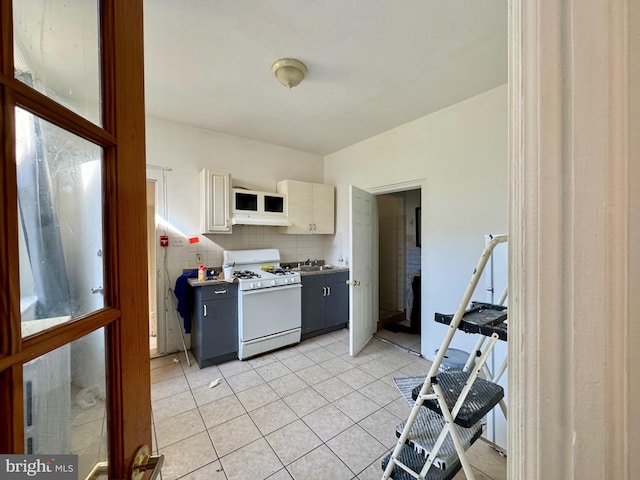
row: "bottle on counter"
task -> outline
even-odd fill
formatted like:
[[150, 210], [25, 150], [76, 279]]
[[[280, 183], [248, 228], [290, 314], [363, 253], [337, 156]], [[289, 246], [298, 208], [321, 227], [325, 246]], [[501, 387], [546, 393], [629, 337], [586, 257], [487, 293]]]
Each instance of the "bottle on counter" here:
[[198, 268], [198, 281], [205, 281], [206, 279], [206, 268], [204, 265], [200, 265]]

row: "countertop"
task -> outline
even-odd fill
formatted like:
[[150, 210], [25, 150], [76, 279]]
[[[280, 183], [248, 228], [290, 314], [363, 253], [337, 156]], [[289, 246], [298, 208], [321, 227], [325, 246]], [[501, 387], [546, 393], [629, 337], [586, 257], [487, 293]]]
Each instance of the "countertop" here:
[[[193, 287], [210, 286], [217, 285], [221, 285], [229, 283], [234, 283], [236, 280], [226, 280], [214, 278], [210, 278], [204, 281], [198, 281], [196, 277], [188, 279], [188, 284]], [[329, 268], [321, 270], [313, 271], [301, 271], [299, 272], [301, 276], [319, 275], [337, 273], [346, 272], [350, 271], [348, 267], [340, 267], [336, 268]], [[298, 269], [293, 269], [296, 271]]]
[[337, 273], [346, 272], [350, 271], [348, 267], [335, 267], [333, 268], [329, 268], [321, 270], [313, 271], [300, 271], [301, 276], [315, 275]]
[[234, 283], [236, 280], [230, 280], [218, 279], [213, 277], [209, 277], [206, 281], [198, 281], [197, 278], [189, 278], [188, 283], [190, 286], [197, 287], [215, 285], [221, 285], [225, 284]]

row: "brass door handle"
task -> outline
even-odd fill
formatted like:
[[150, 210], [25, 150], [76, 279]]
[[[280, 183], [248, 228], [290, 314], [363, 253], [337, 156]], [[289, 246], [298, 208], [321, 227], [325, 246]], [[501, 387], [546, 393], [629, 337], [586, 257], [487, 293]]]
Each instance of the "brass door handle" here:
[[104, 461], [96, 464], [92, 469], [88, 475], [86, 476], [85, 480], [94, 480], [104, 476], [108, 475], [108, 462]]
[[133, 460], [132, 469], [131, 480], [141, 480], [147, 471], [151, 471], [151, 475], [148, 480], [154, 480], [159, 478], [162, 465], [164, 461], [164, 455], [157, 455], [151, 456], [149, 452], [150, 452], [148, 445], [142, 445], [138, 450]]
[[359, 286], [360, 286], [360, 282], [356, 280], [351, 281], [349, 280], [348, 279], [345, 283], [348, 285], [352, 285], [356, 287]]

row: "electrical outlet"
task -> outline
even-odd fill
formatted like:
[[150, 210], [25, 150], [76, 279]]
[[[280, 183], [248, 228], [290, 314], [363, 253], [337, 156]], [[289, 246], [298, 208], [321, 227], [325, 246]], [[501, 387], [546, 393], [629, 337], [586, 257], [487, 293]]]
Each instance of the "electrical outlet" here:
[[196, 253], [196, 262], [198, 265], [202, 264], [202, 254], [198, 253]]
[[184, 247], [185, 243], [185, 239], [182, 237], [175, 236], [173, 237], [172, 238], [172, 242], [171, 242], [173, 247]]

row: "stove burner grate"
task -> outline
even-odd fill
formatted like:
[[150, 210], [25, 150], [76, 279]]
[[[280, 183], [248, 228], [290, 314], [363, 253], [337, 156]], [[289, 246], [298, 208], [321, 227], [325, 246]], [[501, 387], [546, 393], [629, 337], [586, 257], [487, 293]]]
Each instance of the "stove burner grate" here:
[[242, 279], [247, 279], [262, 278], [260, 277], [262, 276], [255, 272], [249, 270], [246, 270], [242, 271], [234, 271], [233, 274], [235, 278]]
[[277, 268], [273, 270], [270, 273], [281, 276], [284, 275], [292, 275], [296, 272], [292, 271], [290, 268]]

